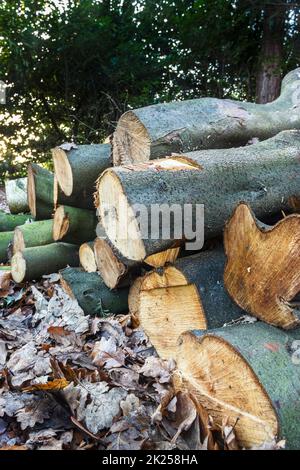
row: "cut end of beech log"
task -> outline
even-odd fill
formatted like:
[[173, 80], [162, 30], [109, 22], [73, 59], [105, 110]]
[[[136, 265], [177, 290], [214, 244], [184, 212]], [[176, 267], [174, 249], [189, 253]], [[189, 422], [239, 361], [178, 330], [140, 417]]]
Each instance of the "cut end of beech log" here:
[[25, 243], [23, 234], [21, 229], [17, 227], [14, 231], [13, 246], [13, 253], [22, 252], [25, 248]]
[[24, 280], [26, 276], [26, 261], [21, 251], [15, 253], [11, 260], [11, 268], [12, 276], [15, 282], [18, 283], [22, 283]]
[[79, 251], [79, 257], [81, 266], [83, 267], [86, 272], [90, 273], [95, 272], [97, 271], [97, 267], [95, 258], [94, 249], [93, 250], [94, 243], [92, 242], [90, 243], [88, 242], [81, 245]]
[[54, 164], [55, 172], [56, 178], [57, 176], [58, 183], [61, 189], [66, 196], [71, 196], [73, 191], [73, 176], [71, 167], [66, 153], [63, 149], [57, 147], [52, 150], [52, 155]]
[[132, 111], [128, 111], [122, 115], [118, 122], [117, 128], [113, 136], [113, 162], [114, 166], [117, 166], [132, 162], [141, 163], [150, 160], [150, 152], [151, 140], [148, 132], [145, 127]]
[[262, 225], [256, 219], [248, 205], [243, 203], [238, 206], [226, 226], [224, 239], [227, 262], [224, 275], [225, 287], [235, 302], [244, 310], [262, 320], [273, 325], [287, 329], [299, 327], [300, 323], [300, 311], [295, 301], [293, 305], [293, 300], [300, 291], [300, 215], [294, 214], [286, 217], [272, 227]]
[[54, 241], [57, 241], [62, 239], [68, 232], [70, 223], [69, 220], [68, 213], [65, 212], [65, 207], [63, 206], [59, 206], [56, 210], [54, 215], [53, 224], [53, 237]]
[[32, 217], [35, 218], [36, 216], [36, 201], [35, 182], [34, 171], [33, 167], [30, 165], [28, 166], [27, 183], [27, 196], [28, 204]]
[[145, 258], [144, 262], [150, 266], [154, 268], [164, 267], [167, 263], [174, 263], [178, 257], [180, 252], [181, 247], [176, 247], [178, 248], [171, 248], [161, 252], [157, 253], [156, 253]]
[[127, 272], [127, 268], [123, 262], [117, 257], [109, 243], [105, 239], [97, 238], [94, 243], [94, 252], [97, 266], [103, 280], [108, 287], [112, 289], [116, 287]]
[[215, 424], [222, 424], [222, 419], [228, 418], [229, 424], [233, 427], [241, 445], [249, 448], [273, 441], [278, 435], [278, 426], [276, 413], [271, 402], [256, 375], [246, 361], [233, 346], [220, 337], [208, 334], [200, 338], [190, 332], [186, 332], [180, 337], [177, 354], [177, 364], [179, 372], [175, 375], [174, 380], [175, 390], [187, 390], [193, 394], [206, 409], [213, 419]]

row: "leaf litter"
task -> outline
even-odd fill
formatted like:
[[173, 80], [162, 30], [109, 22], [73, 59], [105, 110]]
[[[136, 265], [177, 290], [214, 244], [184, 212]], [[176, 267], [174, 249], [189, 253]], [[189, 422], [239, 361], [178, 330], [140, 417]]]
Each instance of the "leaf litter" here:
[[215, 426], [210, 416], [189, 393], [175, 393], [172, 386], [172, 374], [175, 369], [175, 362], [160, 360], [142, 329], [132, 329], [130, 315], [100, 318], [85, 315], [76, 300], [70, 298], [60, 286], [58, 276], [54, 274], [43, 278], [39, 283], [17, 285], [10, 281], [6, 296], [0, 298], [0, 449], [33, 450], [66, 450], [70, 449], [121, 450], [155, 449], [160, 450], [179, 449], [188, 450], [225, 449], [232, 450], [238, 448], [233, 428], [225, 422], [221, 427]]

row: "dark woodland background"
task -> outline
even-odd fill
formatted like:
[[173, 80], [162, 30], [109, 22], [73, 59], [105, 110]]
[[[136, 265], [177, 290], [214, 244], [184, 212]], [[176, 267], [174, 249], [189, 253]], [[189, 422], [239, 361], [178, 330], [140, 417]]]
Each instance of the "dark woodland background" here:
[[265, 103], [278, 97], [282, 75], [300, 64], [300, 3], [290, 0], [159, 0], [51, 0], [2, 0], [0, 6], [0, 78], [6, 85], [6, 104], [0, 104], [0, 180], [25, 174], [28, 161], [50, 162], [49, 148], [66, 141], [80, 143], [101, 142], [112, 133], [120, 115], [128, 109], [164, 101], [210, 96], [248, 100]]

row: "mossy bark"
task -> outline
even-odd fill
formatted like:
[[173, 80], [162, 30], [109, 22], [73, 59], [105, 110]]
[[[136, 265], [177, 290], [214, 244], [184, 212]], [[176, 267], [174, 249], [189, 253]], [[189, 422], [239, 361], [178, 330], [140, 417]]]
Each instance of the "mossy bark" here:
[[125, 288], [116, 290], [111, 290], [107, 288], [100, 275], [96, 273], [88, 273], [79, 268], [66, 268], [60, 272], [63, 286], [68, 293], [72, 293], [85, 313], [89, 315], [94, 315], [104, 317], [110, 314], [117, 314], [126, 313], [128, 310], [128, 289]]
[[27, 198], [27, 178], [21, 178], [13, 180], [9, 180], [5, 182], [5, 186], [6, 198], [11, 214], [16, 214], [25, 213], [29, 212], [29, 208]]
[[11, 231], [12, 231], [18, 226], [24, 225], [26, 221], [32, 220], [32, 216], [28, 214], [9, 214], [2, 211], [0, 211], [0, 232]]
[[52, 233], [53, 227], [53, 220], [42, 220], [26, 224], [16, 228], [14, 234], [14, 245], [13, 249], [14, 253], [21, 250], [21, 251], [25, 248], [47, 245], [53, 243], [53, 237]]
[[[53, 227], [55, 232], [63, 234], [63, 237], [67, 236], [68, 240], [72, 240], [72, 243], [80, 244], [95, 238], [98, 221], [95, 210], [82, 209], [64, 205], [59, 207], [58, 210], [60, 212], [59, 217], [54, 216], [54, 222]], [[56, 225], [60, 225], [63, 229], [64, 224], [67, 229], [63, 230], [56, 229]], [[58, 236], [55, 236], [55, 240], [62, 239]]]
[[4, 263], [8, 261], [9, 257], [9, 255], [8, 250], [10, 245], [13, 241], [14, 233], [13, 231], [10, 231], [6, 232], [0, 232], [0, 263]]

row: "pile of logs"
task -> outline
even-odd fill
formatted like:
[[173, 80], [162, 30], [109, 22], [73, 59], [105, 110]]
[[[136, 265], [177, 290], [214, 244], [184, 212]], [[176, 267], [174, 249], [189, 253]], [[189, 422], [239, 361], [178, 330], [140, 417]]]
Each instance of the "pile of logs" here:
[[[20, 191], [11, 190], [19, 198], [10, 198], [8, 184], [6, 190], [12, 214], [0, 213], [0, 262], [11, 264], [2, 270], [10, 270], [14, 281], [20, 283], [59, 271], [63, 288], [76, 300], [87, 314], [100, 316], [130, 312], [132, 327], [142, 326], [162, 359], [176, 359], [177, 367], [174, 377], [174, 388], [187, 391], [206, 408], [216, 424], [222, 424], [225, 418], [234, 428], [240, 445], [247, 448], [263, 446], [284, 438], [287, 448], [300, 449], [300, 355], [300, 313], [298, 296], [300, 289], [300, 192], [300, 105], [294, 100], [300, 92], [300, 68], [284, 77], [281, 96], [274, 102], [264, 105], [208, 98], [151, 106], [127, 112], [120, 119], [110, 144], [86, 145], [64, 144], [52, 150], [54, 174], [35, 164], [29, 165], [27, 179], [17, 183]], [[204, 248], [197, 252], [184, 251], [185, 237], [176, 235], [174, 219], [170, 219], [170, 234], [169, 238], [143, 237], [138, 214], [133, 207], [141, 204], [148, 209], [150, 226], [152, 205], [204, 205]], [[27, 195], [22, 205], [22, 188], [27, 186]], [[194, 210], [191, 216], [194, 223], [198, 213]]]

